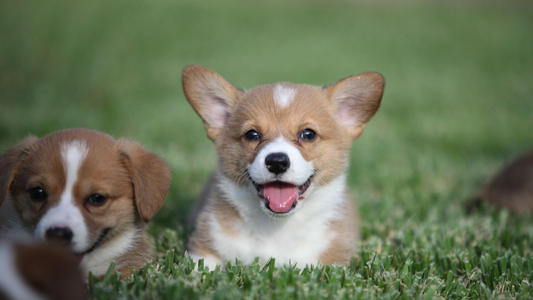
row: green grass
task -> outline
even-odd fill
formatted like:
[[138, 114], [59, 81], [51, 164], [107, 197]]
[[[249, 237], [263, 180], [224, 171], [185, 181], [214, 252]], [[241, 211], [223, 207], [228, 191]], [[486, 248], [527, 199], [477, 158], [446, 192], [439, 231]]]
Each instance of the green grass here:
[[[462, 207], [465, 199], [479, 188], [504, 162], [533, 146], [533, 5], [528, 2], [412, 2], [402, 5], [392, 1], [353, 3], [346, 1], [163, 1], [51, 1], [2, 1], [0, 9], [0, 152], [32, 133], [40, 136], [67, 127], [88, 127], [137, 140], [171, 164], [173, 179], [169, 197], [150, 228], [157, 245], [159, 258], [124, 282], [111, 272], [102, 280], [90, 280], [90, 293], [96, 299], [137, 298], [268, 298], [279, 299], [294, 298], [402, 298], [533, 298], [533, 220], [489, 209], [466, 216]], [[302, 268], [231, 264], [215, 271], [192, 272], [194, 265], [183, 255], [187, 233], [183, 228], [189, 208], [216, 162], [216, 155], [199, 119], [185, 101], [180, 85], [180, 72], [187, 64], [202, 64], [217, 71], [242, 88], [283, 80], [321, 85], [355, 73], [374, 70], [383, 73], [387, 81], [383, 104], [362, 137], [354, 143], [348, 179], [362, 216], [362, 243], [350, 267], [314, 267]]]

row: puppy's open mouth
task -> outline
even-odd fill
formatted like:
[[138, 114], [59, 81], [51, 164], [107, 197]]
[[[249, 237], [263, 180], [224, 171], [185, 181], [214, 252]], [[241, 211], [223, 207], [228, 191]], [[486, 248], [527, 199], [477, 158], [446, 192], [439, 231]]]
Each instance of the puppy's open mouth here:
[[264, 202], [267, 209], [277, 214], [282, 214], [287, 213], [296, 207], [298, 199], [306, 192], [310, 185], [313, 176], [312, 174], [305, 183], [299, 186], [284, 182], [276, 181], [263, 184], [257, 184], [250, 178], [257, 191], [258, 195]]

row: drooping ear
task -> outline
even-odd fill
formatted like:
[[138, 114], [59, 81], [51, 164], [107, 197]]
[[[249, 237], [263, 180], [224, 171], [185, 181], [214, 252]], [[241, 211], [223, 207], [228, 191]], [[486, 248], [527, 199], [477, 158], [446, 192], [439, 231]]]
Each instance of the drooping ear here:
[[170, 184], [170, 171], [165, 162], [154, 154], [147, 151], [138, 144], [126, 139], [119, 139], [117, 143], [121, 159], [128, 172], [133, 185], [135, 202], [137, 210], [143, 221], [148, 222], [160, 208], [167, 194]]
[[381, 74], [374, 72], [368, 72], [348, 77], [337, 82], [325, 88], [325, 90], [330, 100], [334, 102], [335, 108], [335, 112], [338, 122], [345, 127], [354, 139], [360, 136], [366, 124], [379, 108], [384, 88], [384, 79]]
[[24, 155], [31, 145], [36, 142], [38, 138], [30, 136], [14, 147], [7, 150], [4, 153], [0, 154], [0, 206], [7, 196], [10, 186], [12, 181], [15, 176], [17, 168]]
[[215, 140], [216, 137], [228, 118], [231, 107], [235, 104], [239, 96], [242, 92], [217, 73], [201, 66], [192, 65], [185, 68], [182, 74], [182, 82], [185, 95], [187, 99], [193, 108], [202, 119], [208, 135], [211, 140]]

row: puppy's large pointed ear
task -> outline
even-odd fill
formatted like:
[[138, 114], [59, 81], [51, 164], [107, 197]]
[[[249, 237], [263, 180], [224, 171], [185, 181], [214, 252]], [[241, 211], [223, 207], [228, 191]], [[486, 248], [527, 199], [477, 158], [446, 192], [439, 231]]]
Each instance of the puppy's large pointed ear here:
[[242, 92], [218, 74], [208, 69], [201, 66], [192, 65], [185, 68], [182, 75], [182, 82], [185, 95], [187, 99], [193, 108], [202, 119], [208, 135], [211, 140], [215, 140], [220, 130], [224, 125], [229, 115], [231, 108], [236, 102], [239, 96]]
[[0, 155], [0, 206], [7, 196], [11, 183], [16, 174], [16, 170], [18, 166], [24, 155], [31, 145], [35, 143], [39, 139], [35, 137], [30, 136], [14, 147], [7, 150]]
[[368, 72], [348, 77], [337, 82], [325, 88], [325, 90], [330, 100], [334, 102], [335, 106], [335, 112], [338, 122], [345, 127], [354, 139], [360, 136], [366, 124], [379, 108], [384, 88], [384, 79], [381, 74], [373, 72]]
[[147, 151], [138, 144], [126, 139], [120, 139], [117, 143], [121, 159], [128, 172], [133, 185], [135, 202], [137, 210], [143, 221], [148, 222], [155, 214], [164, 202], [170, 185], [170, 170], [164, 161], [152, 153]]

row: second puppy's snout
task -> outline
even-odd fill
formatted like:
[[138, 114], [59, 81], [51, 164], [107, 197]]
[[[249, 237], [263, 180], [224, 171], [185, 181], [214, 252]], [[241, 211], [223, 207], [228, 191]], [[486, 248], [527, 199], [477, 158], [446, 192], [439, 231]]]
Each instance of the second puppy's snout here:
[[46, 238], [48, 241], [61, 243], [67, 245], [71, 243], [73, 237], [73, 233], [71, 229], [67, 227], [52, 227], [46, 230]]
[[289, 169], [290, 165], [290, 160], [287, 154], [283, 153], [272, 153], [268, 155], [267, 155], [265, 159], [265, 165], [269, 172], [276, 174], [280, 174], [285, 172]]

